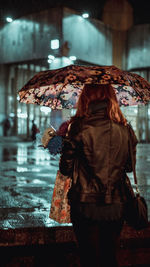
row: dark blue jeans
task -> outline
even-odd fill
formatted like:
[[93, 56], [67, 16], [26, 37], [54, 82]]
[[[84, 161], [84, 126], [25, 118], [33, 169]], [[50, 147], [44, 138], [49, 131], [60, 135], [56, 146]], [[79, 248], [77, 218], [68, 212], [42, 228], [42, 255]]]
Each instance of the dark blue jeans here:
[[72, 206], [71, 211], [71, 217], [74, 231], [76, 238], [78, 242], [80, 258], [81, 266], [84, 267], [118, 267], [117, 259], [116, 254], [119, 238], [123, 225], [123, 219], [113, 222], [109, 222], [93, 221], [92, 219], [88, 219], [84, 217], [79, 213]]

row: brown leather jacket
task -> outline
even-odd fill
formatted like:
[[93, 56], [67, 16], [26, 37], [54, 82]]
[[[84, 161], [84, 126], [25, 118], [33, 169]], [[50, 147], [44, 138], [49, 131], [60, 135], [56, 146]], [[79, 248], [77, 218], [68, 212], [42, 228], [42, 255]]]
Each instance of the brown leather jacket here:
[[97, 202], [106, 204], [124, 201], [123, 190], [123, 183], [127, 172], [131, 172], [132, 170], [129, 148], [129, 137], [131, 138], [134, 150], [134, 158], [136, 162], [136, 149], [137, 139], [131, 127], [122, 125], [114, 122], [107, 117], [107, 106], [106, 102], [102, 102], [90, 107], [91, 113], [88, 118], [77, 119], [73, 121], [67, 137], [65, 138], [62, 153], [60, 159], [59, 167], [62, 174], [72, 177], [72, 186], [69, 193], [69, 197], [75, 201], [92, 203], [93, 202]]

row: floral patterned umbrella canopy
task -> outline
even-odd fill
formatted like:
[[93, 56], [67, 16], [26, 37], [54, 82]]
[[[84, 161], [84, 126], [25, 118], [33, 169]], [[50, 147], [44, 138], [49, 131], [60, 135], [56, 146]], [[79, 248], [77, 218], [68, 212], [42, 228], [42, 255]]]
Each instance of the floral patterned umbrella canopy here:
[[58, 109], [69, 108], [67, 109], [75, 108], [79, 96], [85, 83], [107, 84], [108, 83], [112, 84], [114, 89], [120, 106], [125, 106], [141, 104], [147, 104], [150, 99], [150, 83], [140, 76], [136, 74], [129, 72], [121, 70], [114, 66], [88, 66], [70, 65], [59, 69], [43, 71], [36, 74], [32, 79], [28, 81], [26, 85], [18, 92], [20, 97], [20, 102], [26, 103], [37, 104], [44, 106], [47, 106], [53, 109]]

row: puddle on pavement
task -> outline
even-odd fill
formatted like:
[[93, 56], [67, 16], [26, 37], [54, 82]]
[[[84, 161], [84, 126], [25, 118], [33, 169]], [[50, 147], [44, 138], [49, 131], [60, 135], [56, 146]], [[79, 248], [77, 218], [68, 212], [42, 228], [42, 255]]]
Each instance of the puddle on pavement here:
[[6, 146], [2, 146], [1, 149], [1, 162], [10, 161], [15, 161], [19, 164], [25, 164], [25, 163], [37, 165], [41, 164], [46, 160], [49, 164], [51, 157], [49, 153], [49, 152], [35, 145], [36, 146], [28, 146], [25, 144], [19, 144], [15, 146], [17, 147], [11, 147], [10, 145], [8, 149]]

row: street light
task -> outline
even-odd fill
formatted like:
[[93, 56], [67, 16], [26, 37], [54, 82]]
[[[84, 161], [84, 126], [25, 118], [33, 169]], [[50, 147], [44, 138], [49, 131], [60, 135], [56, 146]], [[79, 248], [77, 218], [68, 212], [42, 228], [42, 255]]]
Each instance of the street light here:
[[83, 13], [82, 16], [84, 18], [88, 18], [89, 16], [89, 14], [87, 13]]
[[56, 57], [52, 55], [48, 55], [48, 58], [52, 60], [56, 59], [54, 58]]
[[48, 60], [47, 60], [49, 64], [52, 63], [55, 58], [56, 57], [52, 55], [48, 55]]
[[70, 56], [69, 59], [73, 61], [75, 61], [77, 59], [76, 56]]
[[10, 23], [14, 20], [10, 17], [7, 17], [6, 20], [6, 21]]
[[48, 59], [47, 61], [49, 64], [53, 62], [53, 60], [52, 59]]

